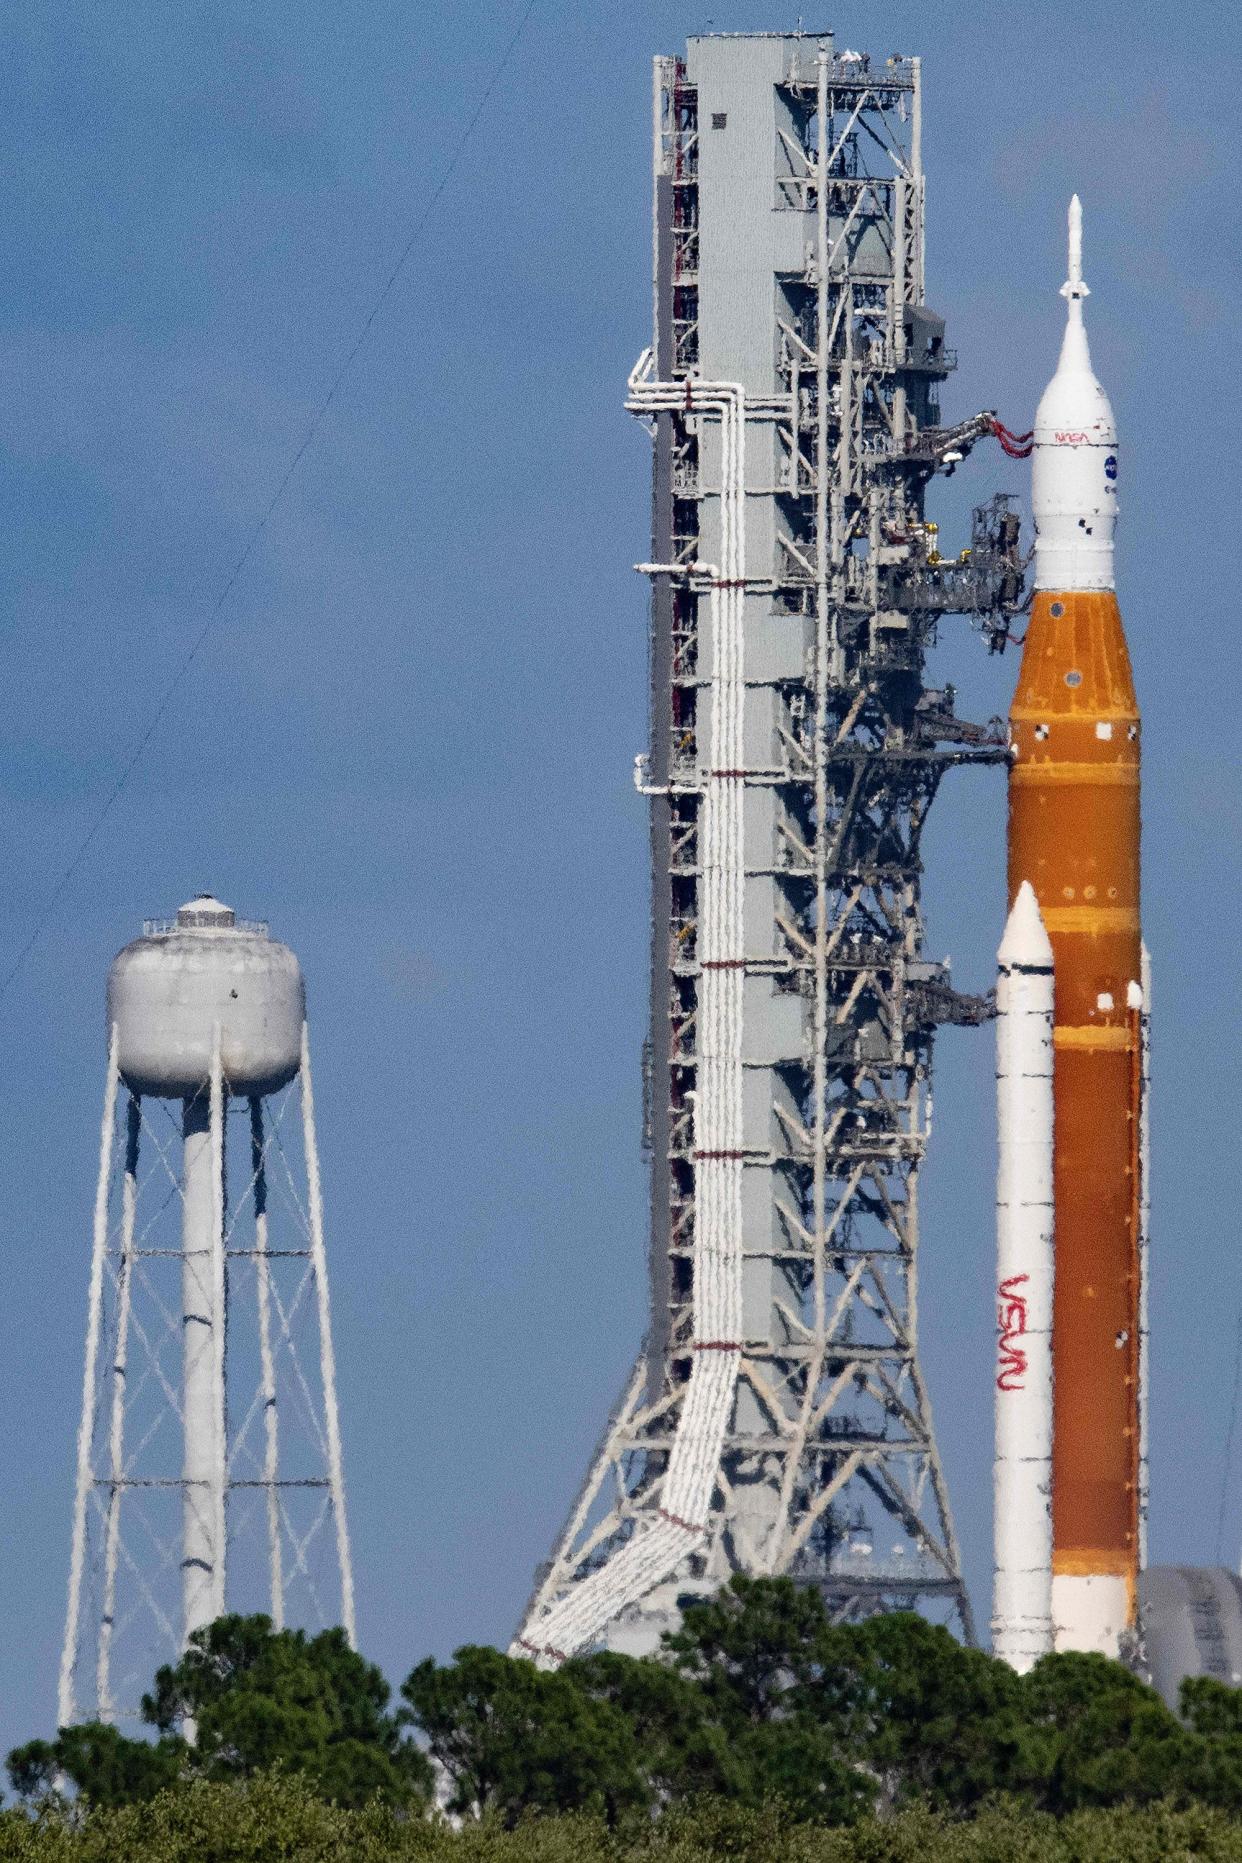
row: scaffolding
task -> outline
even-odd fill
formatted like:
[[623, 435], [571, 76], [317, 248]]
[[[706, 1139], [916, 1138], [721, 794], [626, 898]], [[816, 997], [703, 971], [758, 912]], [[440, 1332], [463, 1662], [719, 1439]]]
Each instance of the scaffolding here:
[[922, 1609], [975, 1636], [918, 1350], [919, 1175], [930, 1132], [932, 1044], [937, 1027], [986, 1020], [991, 1002], [954, 991], [947, 967], [924, 956], [920, 844], [927, 813], [948, 768], [1006, 761], [1005, 729], [958, 719], [952, 688], [927, 685], [924, 660], [944, 614], [967, 614], [999, 645], [1025, 595], [1017, 517], [1002, 494], [975, 510], [970, 547], [949, 563], [924, 512], [925, 486], [998, 426], [990, 411], [945, 428], [937, 391], [956, 363], [942, 320], [925, 306], [920, 61], [895, 57], [882, 64], [805, 35], [711, 35], [654, 64], [654, 338], [631, 377], [627, 405], [651, 426], [654, 453], [650, 748], [637, 770], [651, 809], [653, 947], [644, 1105], [651, 1160], [652, 1321], [642, 1351], [514, 1644], [547, 1663], [597, 1643], [643, 1652], [676, 1620], [679, 1600], [713, 1590], [732, 1573], [788, 1574], [820, 1588], [837, 1622], [895, 1608]]

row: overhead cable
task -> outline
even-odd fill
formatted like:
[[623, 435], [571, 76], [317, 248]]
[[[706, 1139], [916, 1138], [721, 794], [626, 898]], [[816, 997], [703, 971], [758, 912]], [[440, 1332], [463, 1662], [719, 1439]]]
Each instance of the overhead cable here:
[[363, 320], [354, 341], [317, 408], [265, 508], [250, 533], [204, 623], [163, 690], [146, 725], [76, 849], [50, 891], [30, 933], [0, 981], [0, 1002], [6, 997], [50, 924], [65, 894], [132, 777], [175, 696], [201, 652], [321, 426], [453, 176], [483, 114], [508, 65], [538, 1], [529, 0], [480, 96], [479, 100], [407, 241]]

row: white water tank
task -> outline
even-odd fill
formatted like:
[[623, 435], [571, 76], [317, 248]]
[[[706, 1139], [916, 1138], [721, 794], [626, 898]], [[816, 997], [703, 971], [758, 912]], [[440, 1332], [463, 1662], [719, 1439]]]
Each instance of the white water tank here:
[[119, 1071], [132, 1092], [162, 1098], [194, 1097], [209, 1082], [215, 1033], [219, 1027], [225, 1091], [249, 1096], [273, 1093], [293, 1079], [299, 1069], [305, 1008], [303, 979], [297, 958], [287, 946], [270, 938], [266, 926], [237, 921], [233, 910], [207, 894], [186, 903], [171, 922], [148, 921], [143, 935], [126, 946], [114, 959], [107, 982], [107, 1027], [117, 1031]]

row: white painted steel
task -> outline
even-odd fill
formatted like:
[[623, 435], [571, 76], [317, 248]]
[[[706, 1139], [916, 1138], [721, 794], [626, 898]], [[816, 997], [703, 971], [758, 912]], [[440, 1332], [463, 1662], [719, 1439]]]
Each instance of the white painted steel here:
[[223, 1596], [223, 1330], [221, 1205], [219, 1120], [221, 1116], [213, 1083], [184, 1104], [182, 1193], [183, 1459], [182, 1607], [184, 1640], [219, 1615]]
[[212, 1221], [210, 1261], [213, 1302], [212, 1338], [214, 1362], [213, 1414], [214, 1446], [211, 1493], [216, 1551], [212, 1602], [214, 1618], [225, 1611], [227, 1542], [226, 1498], [228, 1485], [228, 1439], [226, 1361], [228, 1314], [227, 1272], [225, 1250], [225, 1191], [224, 1124], [227, 1102], [223, 1076], [221, 1027], [217, 1025], [213, 1033], [209, 1099], [209, 1144], [211, 1171]]
[[[235, 1083], [226, 1077], [223, 1023], [209, 1031], [206, 1077], [182, 1097], [179, 1119], [150, 1121], [131, 1081], [121, 1167], [114, 1158], [125, 1028], [111, 1025], [96, 1198], [66, 1629], [59, 1682], [60, 1721], [132, 1718], [140, 1705], [134, 1693], [159, 1661], [173, 1660], [191, 1634], [226, 1611], [230, 1532], [239, 1536], [234, 1591], [259, 1578], [278, 1626], [304, 1598], [316, 1627], [340, 1621], [352, 1645], [356, 1631], [309, 1050], [304, 1017], [298, 1024], [292, 1070], [301, 1080], [268, 1110], [259, 1091], [249, 1093], [250, 1157], [225, 1159], [226, 1118]], [[146, 942], [186, 934], [222, 950], [233, 932], [229, 910], [208, 898], [182, 910], [179, 934], [158, 925]], [[232, 1492], [259, 1489], [266, 1513], [266, 1547], [256, 1574], [249, 1528], [255, 1509], [228, 1512]], [[333, 1579], [340, 1577], [340, 1608], [320, 1592], [322, 1564], [308, 1557], [330, 1514], [335, 1535]], [[301, 1143], [287, 1153], [280, 1125], [298, 1093]], [[268, 1179], [278, 1172], [275, 1243], [269, 1231]], [[242, 927], [235, 935], [280, 953], [260, 927]], [[317, 1373], [302, 1363], [312, 1325], [317, 1328]], [[234, 1364], [226, 1364], [231, 1317], [240, 1327]], [[295, 958], [276, 971], [302, 988]], [[156, 1639], [148, 1655], [136, 1641], [144, 1629]], [[252, 1265], [256, 1306], [247, 1311]], [[166, 1051], [181, 1065], [185, 1043]], [[248, 1209], [253, 1210], [253, 1246], [245, 1228]], [[299, 1149], [304, 1176], [290, 1170]], [[157, 1026], [147, 1052], [160, 1050]]]
[[659, 241], [659, 191], [661, 176], [671, 172], [672, 162], [665, 157], [663, 147], [662, 98], [675, 60], [658, 56], [653, 59], [652, 76], [653, 91], [652, 105], [652, 333], [659, 329], [659, 286], [660, 264]]
[[[702, 251], [666, 205], [656, 303], [674, 322], [668, 369], [657, 382], [644, 355], [626, 405], [653, 416], [657, 512], [668, 493], [705, 502], [696, 528], [657, 517], [648, 574], [675, 578], [687, 602], [656, 592], [658, 680], [678, 683], [693, 669], [694, 728], [663, 737], [677, 699], [653, 717], [652, 758], [637, 765], [642, 792], [670, 798], [655, 811], [653, 1327], [643, 1357], [549, 1560], [538, 1576], [517, 1646], [546, 1662], [592, 1641], [648, 1650], [676, 1620], [679, 1597], [721, 1584], [730, 1570], [832, 1574], [833, 1611], [945, 1599], [974, 1640], [926, 1396], [917, 1364], [917, 1168], [927, 1139], [931, 1097], [922, 1065], [902, 1075], [907, 966], [922, 951], [916, 862], [892, 885], [839, 879], [846, 835], [854, 835], [881, 758], [870, 710], [888, 702], [862, 675], [844, 713], [830, 689], [847, 678], [850, 634], [837, 619], [864, 600], [871, 608], [869, 660], [879, 667], [896, 617], [879, 613], [882, 532], [921, 503], [873, 477], [873, 454], [899, 455], [930, 408], [917, 381], [913, 399], [881, 432], [875, 412], [901, 393], [907, 306], [922, 306], [922, 177], [904, 159], [912, 100], [917, 155], [918, 69], [897, 110], [867, 123], [877, 95], [837, 94], [839, 67], [790, 36], [786, 78], [797, 100], [770, 94], [781, 60], [737, 54], [710, 36], [657, 84], [656, 163], [702, 195]], [[703, 1229], [716, 1215], [705, 1131], [719, 1112], [716, 1033], [703, 1025], [726, 993], [700, 963], [705, 926], [722, 924], [713, 870], [702, 863], [726, 819], [723, 756], [707, 753], [724, 694], [711, 643], [725, 641], [730, 607], [728, 407], [710, 407], [739, 378], [738, 424], [768, 463], [745, 489], [751, 545], [746, 555], [746, 1351], [708, 1375], [701, 1363], [710, 1268], [730, 1282], [736, 1263], [727, 1221], [713, 1261]], [[855, 1079], [850, 1061], [863, 996], [891, 1039], [863, 1090], [901, 1136], [901, 1166], [839, 1136], [847, 1112], [824, 1090]], [[888, 958], [841, 1003], [840, 939], [888, 924]], [[850, 190], [838, 168], [855, 133], [892, 157], [893, 171]], [[704, 1532], [698, 1515], [672, 1504], [687, 1465], [705, 1470], [720, 1445]], [[788, 272], [815, 298], [814, 343], [781, 315]], [[763, 959], [779, 952], [808, 989], [765, 998]], [[860, 323], [877, 274], [892, 274], [883, 342]], [[827, 760], [857, 753], [852, 797], [828, 780]], [[665, 892], [664, 834], [694, 883]], [[796, 619], [782, 612], [789, 575], [815, 586]], [[915, 843], [924, 801], [889, 792]], [[798, 871], [798, 903], [766, 884], [773, 866]], [[764, 1083], [773, 1055], [792, 1059], [797, 1088], [776, 1072]], [[661, 975], [668, 912], [672, 998]], [[875, 1219], [886, 1233], [877, 1250], [859, 1235]], [[764, 173], [774, 138], [782, 153], [770, 189]], [[789, 489], [800, 503], [788, 519], [774, 503]], [[663, 1032], [679, 1028], [666, 1074]], [[906, 740], [895, 714], [880, 740]], [[719, 569], [693, 562], [696, 548], [719, 558]]]
[[298, 1068], [305, 1004], [302, 974], [294, 953], [258, 927], [238, 925], [231, 909], [205, 897], [182, 906], [173, 925], [136, 939], [115, 958], [108, 978], [108, 1019], [118, 1030], [120, 1072], [133, 1091], [162, 1098], [188, 1098], [209, 1081], [214, 1028], [220, 1026], [223, 1071], [232, 1092], [272, 1094], [295, 1077]]
[[75, 1495], [66, 1622], [58, 1686], [58, 1726], [67, 1726], [76, 1720], [75, 1670], [86, 1550], [87, 1516], [93, 1483], [92, 1439], [102, 1308], [103, 1275], [108, 1233], [108, 1199], [111, 1176], [116, 1101], [119, 1081], [117, 1061], [117, 1030], [110, 1028], [100, 1145], [100, 1158], [95, 1199], [81, 1414], [77, 1441]]
[[99, 1718], [110, 1721], [114, 1711], [111, 1687], [111, 1652], [116, 1613], [117, 1577], [125, 1471], [124, 1437], [129, 1327], [132, 1301], [140, 1114], [140, 1102], [131, 1094], [127, 1105], [125, 1162], [122, 1184], [122, 1217], [119, 1260], [117, 1266], [117, 1332], [112, 1358], [109, 1433], [109, 1484], [106, 1508], [103, 1601], [97, 1652], [96, 1693]]
[[710, 690], [711, 767], [703, 773], [699, 939], [700, 1060], [695, 1118], [694, 1363], [679, 1414], [657, 1512], [616, 1556], [545, 1611], [540, 1592], [513, 1648], [548, 1665], [590, 1645], [612, 1619], [670, 1575], [689, 1552], [703, 1543], [734, 1399], [742, 1350], [742, 1106], [743, 884], [742, 725], [744, 690], [741, 598], [745, 580], [745, 395], [739, 383], [653, 382], [651, 351], [645, 351], [630, 378], [628, 408], [646, 414], [675, 408], [710, 414], [720, 421], [722, 433], [722, 563], [693, 565], [694, 574], [707, 578], [714, 646]]
[[279, 1422], [275, 1370], [271, 1339], [272, 1286], [267, 1205], [267, 1181], [262, 1100], [256, 1096], [250, 1098], [251, 1160], [254, 1181], [256, 1294], [260, 1352], [261, 1394], [264, 1414], [266, 1506], [268, 1541], [270, 1611], [276, 1629], [284, 1628], [283, 1552], [277, 1483], [279, 1470]]
[[1035, 586], [1041, 590], [1076, 591], [1111, 590], [1114, 586], [1114, 536], [1118, 507], [1117, 428], [1108, 398], [1092, 369], [1081, 301], [1089, 293], [1081, 275], [1081, 204], [1075, 194], [1069, 208], [1069, 275], [1061, 293], [1067, 297], [1067, 324], [1058, 366], [1039, 404], [1035, 420], [1032, 468], [1032, 508], [1036, 531]]
[[1054, 1647], [1059, 1652], [1096, 1652], [1116, 1660], [1120, 1658], [1127, 1635], [1130, 1611], [1127, 1584], [1123, 1576], [1114, 1574], [1080, 1575], [1055, 1574], [1052, 1588]]
[[997, 1231], [998, 1356], [995, 1377], [993, 1653], [1022, 1673], [1052, 1649], [1052, 1550], [1051, 1471], [1053, 1416], [1052, 1326], [1054, 1267], [1053, 953], [1031, 884], [1021, 883], [998, 953], [997, 1012], [997, 1104], [998, 1126]]
[[[826, 1235], [828, 1230], [827, 1043], [829, 1010], [827, 964], [832, 913], [829, 892], [829, 843], [822, 831], [812, 841], [815, 894], [811, 1134], [812, 1156], [811, 1190], [813, 1359], [795, 1426], [796, 1453], [787, 1454], [780, 1496], [780, 1513], [788, 1519], [820, 1395], [828, 1344]], [[828, 768], [830, 730], [829, 697], [833, 651], [830, 594], [833, 564], [839, 544], [840, 494], [831, 499], [828, 472], [816, 474], [815, 579], [815, 712], [813, 768], [815, 819], [821, 826], [830, 819]], [[833, 193], [827, 179], [846, 140], [844, 131], [831, 151], [825, 137], [820, 146], [816, 198], [818, 254], [816, 289], [818, 330], [829, 326], [829, 202]], [[816, 354], [816, 391], [820, 425], [816, 450], [822, 460], [828, 454], [829, 344], [819, 342]], [[821, 45], [816, 58], [818, 122], [828, 124], [828, 50]], [[853, 341], [851, 319], [846, 330], [847, 352]], [[850, 120], [851, 128], [861, 111], [861, 99]], [[843, 380], [848, 393], [849, 370]], [[842, 428], [851, 427], [846, 415]]]
[[352, 1563], [345, 1507], [343, 1468], [323, 1221], [322, 1193], [315, 1124], [308, 1030], [303, 1022], [300, 1047], [300, 1079], [304, 1150], [308, 1181], [308, 1211], [312, 1266], [316, 1291], [329, 1485], [337, 1545], [342, 1607], [342, 1623], [351, 1647], [357, 1647]]

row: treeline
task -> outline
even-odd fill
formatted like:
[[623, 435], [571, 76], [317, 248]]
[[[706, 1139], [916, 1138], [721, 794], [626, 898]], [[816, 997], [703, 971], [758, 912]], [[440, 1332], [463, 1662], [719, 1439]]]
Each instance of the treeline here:
[[529, 1818], [512, 1831], [490, 1819], [456, 1830], [379, 1805], [355, 1811], [328, 1804], [294, 1776], [262, 1775], [246, 1784], [224, 1784], [195, 1779], [139, 1805], [93, 1811], [81, 1822], [0, 1813], [0, 1858], [5, 1863], [726, 1863], [1088, 1863], [1236, 1863], [1242, 1856], [1242, 1830], [1222, 1812], [1158, 1807], [1078, 1812], [1063, 1820], [1013, 1807], [991, 1807], [967, 1823], [917, 1808], [835, 1830], [794, 1820], [778, 1805], [755, 1811], [718, 1801], [670, 1809], [660, 1820], [627, 1820], [617, 1828], [585, 1813]]
[[[342, 1633], [275, 1632], [264, 1617], [226, 1617], [196, 1635], [181, 1662], [160, 1670], [142, 1708], [153, 1738], [131, 1740], [112, 1727], [88, 1723], [14, 1750], [7, 1761], [12, 1788], [25, 1805], [0, 1817], [0, 1856], [104, 1856], [91, 1833], [107, 1833], [115, 1856], [181, 1856], [168, 1833], [179, 1819], [277, 1817], [323, 1828], [304, 1850], [273, 1843], [272, 1856], [432, 1856], [559, 1857], [761, 1855], [762, 1820], [779, 1820], [781, 1857], [1242, 1855], [1242, 1692], [1202, 1678], [1184, 1685], [1180, 1719], [1124, 1667], [1087, 1655], [1048, 1656], [1025, 1678], [914, 1615], [888, 1615], [848, 1628], [829, 1624], [819, 1594], [786, 1581], [737, 1579], [713, 1601], [691, 1605], [658, 1660], [595, 1653], [546, 1672], [485, 1647], [466, 1646], [449, 1663], [421, 1662], [402, 1683], [396, 1703], [380, 1671], [348, 1648]], [[1080, 1818], [1104, 1816], [1120, 1847], [1064, 1850]], [[469, 1828], [457, 1837], [422, 1814], [436, 1800]], [[998, 1818], [1045, 1848], [998, 1848]], [[1144, 1849], [1151, 1834], [1185, 1828], [1172, 1849]], [[57, 1808], [65, 1780], [80, 1798], [70, 1815]], [[248, 1857], [234, 1846], [200, 1854]], [[139, 1833], [165, 1831], [154, 1850]]]

